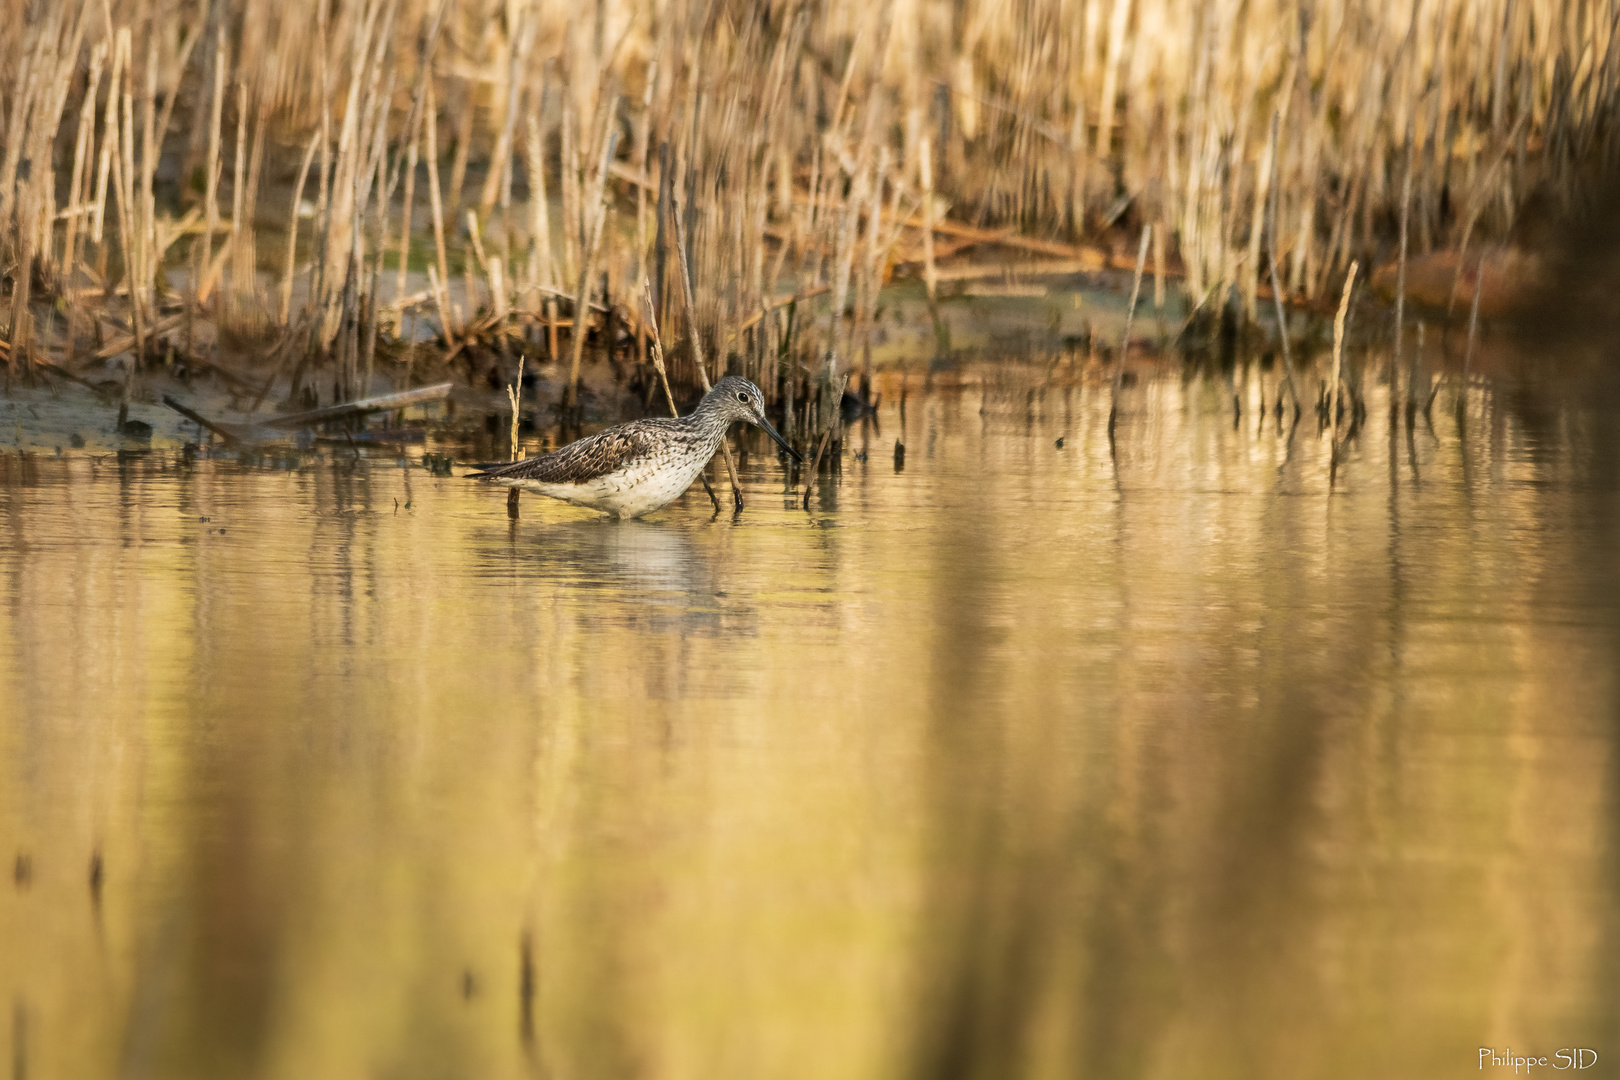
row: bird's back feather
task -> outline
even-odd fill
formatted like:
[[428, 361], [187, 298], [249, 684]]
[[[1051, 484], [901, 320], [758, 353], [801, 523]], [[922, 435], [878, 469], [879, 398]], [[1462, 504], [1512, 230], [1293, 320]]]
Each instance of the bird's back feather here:
[[495, 466], [470, 475], [480, 479], [517, 481], [523, 480], [549, 484], [581, 484], [628, 467], [668, 446], [670, 439], [686, 434], [685, 427], [670, 420], [650, 418], [616, 426], [570, 444], [552, 452], [509, 464]]

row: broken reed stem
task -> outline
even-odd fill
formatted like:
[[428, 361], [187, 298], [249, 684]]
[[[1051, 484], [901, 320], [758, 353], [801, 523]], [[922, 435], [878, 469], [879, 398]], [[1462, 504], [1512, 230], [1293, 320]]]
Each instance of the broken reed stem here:
[[1132, 287], [1113, 383], [1111, 404], [1108, 423], [1108, 432], [1112, 441], [1117, 416], [1118, 403], [1129, 345], [1131, 325], [1139, 295], [1148, 250], [1153, 230], [1151, 225], [1145, 227], [1140, 240]]
[[514, 383], [508, 385], [507, 392], [512, 410], [512, 417], [510, 433], [510, 461], [519, 461], [519, 437], [520, 403], [525, 356], [520, 355]]
[[1340, 394], [1341, 369], [1346, 319], [1355, 279], [1359, 266], [1358, 261], [1352, 261], [1344, 285], [1341, 301], [1334, 322], [1334, 331], [1329, 411], [1330, 431], [1330, 485], [1332, 468], [1336, 466], [1338, 450], [1337, 423]]
[[[520, 450], [519, 443], [520, 403], [524, 362], [525, 357], [520, 354], [515, 381], [506, 388], [512, 411], [512, 417], [510, 435], [510, 460], [514, 462], [519, 460]], [[507, 509], [509, 518], [518, 518], [519, 490], [515, 486], [508, 489]]]

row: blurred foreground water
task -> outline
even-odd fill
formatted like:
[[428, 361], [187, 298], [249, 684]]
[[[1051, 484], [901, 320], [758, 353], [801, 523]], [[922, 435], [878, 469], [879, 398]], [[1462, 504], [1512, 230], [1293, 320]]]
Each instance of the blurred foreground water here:
[[1479, 1048], [1537, 1054], [1590, 1046], [1604, 1076], [1620, 1058], [1620, 863], [1616, 847], [1617, 680], [1616, 489], [1608, 416], [1580, 392], [1474, 387], [1458, 420], [1449, 388], [1413, 432], [1389, 429], [1381, 387], [1329, 495], [1326, 439], [1308, 416], [1291, 438], [1252, 408], [1235, 427], [1220, 383], [1166, 376], [1127, 390], [1115, 468], [1106, 439], [1107, 390], [1000, 367], [975, 380], [909, 378], [904, 427], [894, 380], [876, 420], [852, 429], [842, 475], [799, 511], [759, 446], [747, 463], [748, 511], [714, 520], [700, 488], [652, 520], [621, 525], [533, 496], [509, 523], [502, 491], [339, 448], [280, 467], [167, 455], [0, 459], [0, 1046], [16, 1077], [1432, 1077], [1479, 1075]]

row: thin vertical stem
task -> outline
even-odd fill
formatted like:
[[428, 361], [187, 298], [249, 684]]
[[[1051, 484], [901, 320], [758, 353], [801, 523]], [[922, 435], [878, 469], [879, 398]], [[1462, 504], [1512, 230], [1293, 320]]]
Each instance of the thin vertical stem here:
[[1128, 306], [1112, 388], [1112, 397], [1108, 425], [1108, 430], [1111, 446], [1117, 417], [1118, 402], [1123, 382], [1124, 370], [1128, 353], [1131, 327], [1143, 277], [1147, 253], [1153, 231], [1151, 226], [1146, 226], [1142, 234], [1135, 269], [1132, 290]]
[[1336, 465], [1338, 453], [1338, 442], [1337, 431], [1340, 390], [1342, 355], [1345, 333], [1345, 324], [1355, 279], [1359, 264], [1352, 260], [1344, 285], [1341, 301], [1334, 322], [1334, 333], [1329, 411], [1330, 435], [1330, 486], [1332, 481], [1332, 470]]

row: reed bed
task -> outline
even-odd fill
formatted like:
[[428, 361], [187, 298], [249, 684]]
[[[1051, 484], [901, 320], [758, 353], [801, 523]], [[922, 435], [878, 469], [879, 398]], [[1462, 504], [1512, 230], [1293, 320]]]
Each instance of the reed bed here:
[[1532, 193], [1566, 210], [1587, 197], [1581, 178], [1616, 163], [1620, 88], [1616, 0], [1335, 0], [1078, 0], [725, 3], [516, 0], [0, 1], [11, 32], [0, 44], [0, 250], [8, 372], [67, 372], [122, 358], [126, 385], [148, 364], [213, 368], [286, 401], [361, 396], [382, 373], [406, 382], [436, 361], [504, 385], [521, 354], [562, 364], [562, 407], [576, 408], [586, 339], [654, 394], [644, 279], [676, 387], [693, 388], [713, 367], [750, 375], [783, 410], [791, 439], [811, 445], [837, 429], [839, 392], [853, 374], [868, 375], [880, 286], [896, 272], [923, 276], [932, 301], [938, 262], [975, 243], [1058, 256], [1098, 248], [1122, 257], [1152, 227], [1156, 299], [1174, 277], [1196, 307], [1235, 306], [1252, 321], [1262, 296], [1329, 303], [1352, 264], [1505, 240]]

